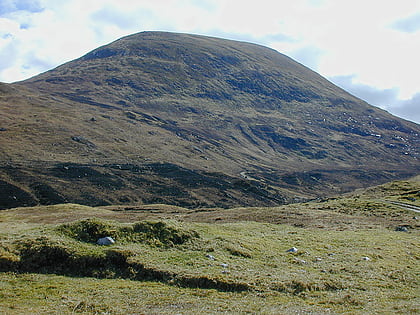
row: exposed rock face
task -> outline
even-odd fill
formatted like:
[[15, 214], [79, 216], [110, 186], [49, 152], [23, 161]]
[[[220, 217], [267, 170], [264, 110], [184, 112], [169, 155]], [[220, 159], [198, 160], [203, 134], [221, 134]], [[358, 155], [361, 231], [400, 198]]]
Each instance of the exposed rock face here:
[[270, 205], [327, 195], [413, 175], [419, 172], [420, 126], [395, 117], [352, 96], [312, 71], [274, 50], [252, 44], [194, 35], [153, 32], [145, 32], [126, 37], [99, 48], [76, 60], [20, 83], [0, 85], [0, 178], [9, 192], [22, 189], [22, 201], [4, 200], [0, 208], [37, 203], [78, 202], [91, 205], [115, 203], [148, 202], [166, 202], [191, 207], [206, 206]]

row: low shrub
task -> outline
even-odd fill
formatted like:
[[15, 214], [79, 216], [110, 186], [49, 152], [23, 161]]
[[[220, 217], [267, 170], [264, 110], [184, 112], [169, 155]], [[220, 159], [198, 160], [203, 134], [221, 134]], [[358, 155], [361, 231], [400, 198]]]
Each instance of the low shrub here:
[[96, 243], [99, 238], [110, 236], [120, 244], [133, 243], [146, 243], [150, 245], [169, 247], [183, 244], [192, 239], [200, 237], [196, 231], [190, 231], [159, 221], [155, 222], [145, 221], [135, 223], [129, 226], [95, 219], [87, 219], [83, 220], [61, 225], [57, 229], [57, 231], [78, 241], [89, 243]]
[[107, 222], [101, 220], [93, 219], [88, 219], [61, 225], [56, 229], [60, 232], [76, 240], [89, 243], [96, 243], [99, 238], [105, 237], [109, 236], [115, 239], [117, 239], [119, 235], [118, 230], [114, 226]]
[[99, 246], [95, 248], [90, 245], [81, 245], [76, 242], [66, 242], [45, 237], [34, 239], [27, 239], [19, 241], [16, 245], [16, 250], [19, 255], [12, 256], [11, 252], [6, 252], [0, 249], [0, 266], [3, 271], [13, 271], [34, 272], [62, 274], [76, 276], [91, 276], [101, 278], [127, 277], [130, 274], [127, 259], [136, 254], [129, 250], [116, 248], [110, 249]]
[[144, 221], [133, 224], [133, 231], [136, 233], [142, 233], [149, 240], [156, 240], [155, 244], [159, 244], [166, 246], [181, 245], [194, 238], [198, 238], [199, 236], [197, 232], [193, 231], [188, 231], [175, 227], [170, 226], [163, 222], [154, 222]]

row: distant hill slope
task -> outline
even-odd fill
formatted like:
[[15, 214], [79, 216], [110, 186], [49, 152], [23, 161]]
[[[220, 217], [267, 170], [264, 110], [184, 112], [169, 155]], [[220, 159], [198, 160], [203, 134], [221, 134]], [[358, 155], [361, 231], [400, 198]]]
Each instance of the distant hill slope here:
[[129, 203], [168, 203], [190, 207], [206, 206], [271, 205], [338, 193], [419, 173], [420, 126], [393, 116], [354, 97], [307, 68], [274, 50], [253, 44], [195, 35], [154, 32], [145, 32], [129, 36], [97, 49], [78, 59], [22, 82], [0, 85], [0, 189], [5, 193], [0, 196], [0, 209], [22, 205], [74, 202], [90, 205]]

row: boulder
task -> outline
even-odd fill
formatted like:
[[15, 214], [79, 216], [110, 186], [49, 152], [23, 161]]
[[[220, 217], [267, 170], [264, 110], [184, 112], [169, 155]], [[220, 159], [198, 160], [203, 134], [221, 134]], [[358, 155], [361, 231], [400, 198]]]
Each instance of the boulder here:
[[298, 249], [295, 247], [293, 247], [289, 249], [285, 252], [293, 253], [297, 253]]
[[408, 232], [408, 228], [405, 226], [399, 226], [394, 230], [401, 232]]
[[104, 238], [99, 238], [97, 242], [98, 245], [107, 245], [105, 246], [111, 245], [115, 243], [115, 240], [111, 237], [102, 237]]

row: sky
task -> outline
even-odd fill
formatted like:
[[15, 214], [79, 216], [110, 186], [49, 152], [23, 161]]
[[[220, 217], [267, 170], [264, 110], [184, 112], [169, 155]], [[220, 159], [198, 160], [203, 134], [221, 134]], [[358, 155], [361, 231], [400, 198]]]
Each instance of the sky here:
[[420, 0], [260, 0], [256, 1], [238, 0], [0, 0], [0, 82], [13, 82], [25, 79], [77, 58], [98, 47], [109, 43], [123, 36], [143, 31], [165, 31], [198, 34], [250, 42], [270, 47], [300, 62], [356, 96], [397, 116], [420, 123]]

